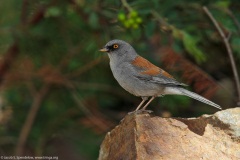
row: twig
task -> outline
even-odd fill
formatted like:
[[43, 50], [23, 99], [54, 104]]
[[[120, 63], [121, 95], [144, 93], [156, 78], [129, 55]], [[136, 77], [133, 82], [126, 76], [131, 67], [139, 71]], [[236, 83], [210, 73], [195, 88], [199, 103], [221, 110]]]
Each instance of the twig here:
[[28, 12], [29, 1], [27, 0], [23, 0], [22, 7], [21, 17], [20, 17], [22, 25], [23, 24], [25, 24], [27, 20], [27, 10]]
[[161, 17], [156, 11], [152, 10], [151, 13], [157, 20], [160, 24], [161, 29], [165, 31], [170, 31], [173, 29], [173, 25], [172, 27], [170, 24], [168, 24], [166, 20], [163, 20], [165, 19]]
[[232, 35], [231, 31], [227, 36], [227, 40], [229, 41]]
[[20, 134], [16, 148], [16, 155], [23, 155], [24, 148], [25, 144], [30, 132], [35, 119], [38, 111], [46, 94], [47, 94], [49, 89], [49, 84], [48, 86], [47, 84], [43, 86], [39, 92], [34, 98], [32, 105], [26, 119], [24, 124], [21, 130]]
[[122, 3], [124, 7], [126, 7], [129, 12], [133, 10], [129, 4], [128, 4], [126, 0], [121, 0]]
[[204, 6], [203, 9], [208, 16], [211, 20], [215, 26], [219, 33], [222, 38], [227, 50], [227, 51], [230, 61], [234, 76], [234, 78], [236, 85], [237, 88], [236, 88], [238, 96], [237, 105], [240, 106], [240, 88], [239, 77], [236, 66], [233, 55], [231, 47], [229, 43], [228, 38], [224, 33], [223, 31], [216, 20], [208, 9], [208, 8]]
[[96, 116], [88, 109], [90, 107], [85, 106], [85, 105], [80, 98], [77, 93], [75, 89], [72, 89], [72, 84], [70, 88], [69, 88], [71, 93], [72, 93], [73, 98], [78, 107], [83, 111], [87, 118], [89, 120], [96, 126], [100, 129], [105, 132], [107, 128], [108, 129], [109, 129], [109, 125], [104, 122], [103, 119], [100, 118]]
[[51, 1], [50, 1], [48, 5], [41, 5], [39, 6], [37, 11], [33, 13], [33, 14], [28, 20], [28, 25], [33, 25], [33, 26], [39, 23], [44, 17], [44, 15], [46, 11], [49, 7], [54, 6], [56, 5], [58, 1], [57, 0], [53, 0]]
[[85, 115], [90, 116], [88, 115], [92, 115], [91, 111], [87, 108], [89, 107], [86, 107], [80, 98], [77, 94], [78, 93], [74, 90], [76, 89], [71, 89], [72, 96], [75, 102], [79, 108], [83, 111]]
[[[65, 55], [60, 61], [59, 64], [59, 68], [62, 69], [67, 67], [73, 58], [76, 54], [80, 53], [81, 49], [82, 49], [82, 45], [80, 44], [78, 45], [75, 46], [77, 47], [70, 48], [70, 50], [66, 53], [66, 57]], [[82, 43], [81, 41], [80, 43]]]
[[232, 11], [228, 9], [227, 12], [227, 13], [233, 20], [238, 30], [239, 35], [240, 33], [240, 24], [238, 20], [232, 12]]
[[5, 54], [3, 59], [0, 64], [0, 84], [2, 83], [5, 77], [5, 76], [13, 63], [16, 57], [19, 53], [19, 47], [17, 43], [18, 42], [14, 42], [9, 48], [6, 54]]
[[65, 75], [69, 78], [73, 78], [79, 76], [85, 72], [89, 70], [97, 65], [101, 62], [103, 62], [101, 61], [105, 59], [101, 57], [98, 58], [88, 63], [82, 67], [78, 70], [72, 73]]

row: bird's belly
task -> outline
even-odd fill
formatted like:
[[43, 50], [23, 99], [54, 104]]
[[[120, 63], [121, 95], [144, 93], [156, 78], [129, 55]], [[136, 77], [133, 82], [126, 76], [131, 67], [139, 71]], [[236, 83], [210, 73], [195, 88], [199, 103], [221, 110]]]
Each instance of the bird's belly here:
[[120, 72], [113, 72], [113, 74], [116, 80], [117, 80], [121, 87], [122, 87], [127, 91], [132, 94], [136, 96], [156, 96], [161, 95], [162, 91], [163, 93], [163, 89], [160, 85], [152, 83], [151, 83], [141, 80], [140, 80], [132, 75], [132, 74]]

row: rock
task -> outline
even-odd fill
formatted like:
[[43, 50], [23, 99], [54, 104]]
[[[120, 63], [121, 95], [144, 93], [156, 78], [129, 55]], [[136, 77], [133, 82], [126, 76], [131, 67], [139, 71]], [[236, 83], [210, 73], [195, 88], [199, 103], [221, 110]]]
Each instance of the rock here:
[[125, 117], [118, 126], [117, 126], [110, 132], [108, 132], [100, 148], [99, 160], [178, 160], [193, 160], [198, 159], [211, 160], [215, 159], [222, 160], [240, 160], [240, 108], [234, 108], [217, 112], [213, 115], [206, 115], [196, 118], [163, 118], [147, 113], [130, 114]]

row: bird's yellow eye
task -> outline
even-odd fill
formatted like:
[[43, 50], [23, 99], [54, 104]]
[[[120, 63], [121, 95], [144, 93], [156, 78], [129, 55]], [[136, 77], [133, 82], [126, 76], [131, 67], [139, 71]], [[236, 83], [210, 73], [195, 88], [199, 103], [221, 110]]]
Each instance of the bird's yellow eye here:
[[114, 44], [113, 47], [114, 49], [118, 49], [116, 48], [120, 47], [116, 44]]

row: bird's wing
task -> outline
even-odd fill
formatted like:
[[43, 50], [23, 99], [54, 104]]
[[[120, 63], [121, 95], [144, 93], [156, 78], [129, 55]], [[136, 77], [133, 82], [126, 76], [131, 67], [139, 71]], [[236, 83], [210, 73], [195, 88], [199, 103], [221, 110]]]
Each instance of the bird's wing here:
[[135, 77], [137, 77], [139, 79], [150, 82], [155, 83], [163, 84], [172, 86], [186, 86], [186, 84], [180, 83], [174, 79], [171, 75], [162, 69], [156, 66], [147, 60], [140, 56], [137, 56], [132, 62], [132, 64], [137, 71]]

